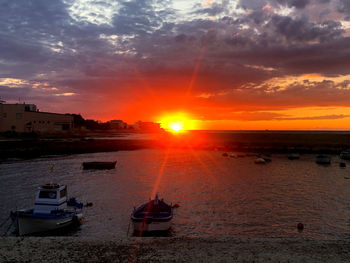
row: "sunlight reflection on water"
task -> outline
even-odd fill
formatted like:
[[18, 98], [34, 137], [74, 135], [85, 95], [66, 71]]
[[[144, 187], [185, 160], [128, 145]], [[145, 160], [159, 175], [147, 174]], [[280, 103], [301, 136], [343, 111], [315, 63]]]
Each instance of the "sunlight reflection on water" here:
[[[300, 160], [289, 161], [284, 154], [272, 155], [272, 162], [265, 165], [256, 165], [252, 156], [241, 158], [224, 158], [221, 151], [161, 150], [140, 150], [103, 153], [83, 154], [5, 163], [0, 164], [0, 197], [3, 202], [0, 214], [0, 224], [7, 218], [10, 210], [32, 207], [37, 185], [49, 182], [60, 182], [68, 185], [68, 193], [84, 203], [92, 202], [93, 206], [85, 209], [85, 222], [78, 231], [71, 234], [77, 236], [108, 237], [126, 237], [130, 217], [133, 207], [145, 202], [155, 190], [168, 202], [176, 203], [180, 205], [175, 211], [172, 227], [172, 235], [192, 237], [295, 237], [333, 239], [349, 238], [349, 214], [350, 180], [343, 179], [348, 175], [348, 169], [339, 168], [338, 159], [334, 155], [332, 165], [327, 167], [317, 165], [314, 161], [314, 155], [302, 155]], [[118, 161], [116, 170], [86, 171], [81, 169], [82, 162], [91, 160]], [[304, 222], [305, 230], [299, 234], [296, 227], [297, 222]], [[50, 174], [49, 169], [54, 163], [54, 172]], [[153, 189], [158, 181], [158, 189]]]

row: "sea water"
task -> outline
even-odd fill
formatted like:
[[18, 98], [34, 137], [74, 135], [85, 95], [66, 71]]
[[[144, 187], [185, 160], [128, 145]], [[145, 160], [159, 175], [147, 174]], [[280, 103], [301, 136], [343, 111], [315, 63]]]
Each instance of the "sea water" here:
[[[350, 214], [350, 178], [350, 161], [347, 168], [340, 168], [338, 156], [332, 155], [332, 165], [324, 166], [315, 164], [315, 154], [302, 154], [299, 160], [289, 161], [286, 154], [274, 154], [270, 157], [272, 161], [263, 165], [254, 164], [255, 157], [250, 154], [240, 154], [238, 158], [223, 157], [223, 151], [181, 150], [142, 150], [49, 157], [30, 160], [14, 160], [0, 164], [0, 223], [6, 220], [11, 210], [29, 208], [33, 206], [34, 198], [39, 185], [51, 182], [66, 184], [68, 188], [68, 195], [76, 197], [82, 203], [92, 202], [93, 206], [84, 208], [84, 224], [77, 230], [68, 234], [79, 237], [127, 237], [130, 226], [130, 215], [134, 207], [143, 203], [156, 193], [167, 202], [180, 205], [175, 211], [170, 234], [177, 237], [200, 237], [275, 238], [294, 238], [298, 237], [318, 239], [349, 239], [350, 228], [349, 224]], [[112, 161], [117, 160], [116, 168], [111, 170], [82, 170], [82, 161]], [[304, 225], [304, 231], [298, 232], [297, 225], [301, 221]], [[4, 225], [0, 230], [4, 232], [8, 225]]]

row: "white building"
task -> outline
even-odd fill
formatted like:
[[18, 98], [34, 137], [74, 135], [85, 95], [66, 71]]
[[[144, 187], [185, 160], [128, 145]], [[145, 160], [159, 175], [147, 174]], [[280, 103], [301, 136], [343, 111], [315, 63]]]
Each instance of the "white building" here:
[[6, 104], [1, 101], [0, 104], [0, 132], [13, 131], [22, 133], [25, 132], [40, 132], [47, 133], [54, 132], [62, 132], [71, 131], [74, 126], [73, 120], [73, 116], [67, 114], [63, 114], [44, 112], [39, 112], [35, 104]]

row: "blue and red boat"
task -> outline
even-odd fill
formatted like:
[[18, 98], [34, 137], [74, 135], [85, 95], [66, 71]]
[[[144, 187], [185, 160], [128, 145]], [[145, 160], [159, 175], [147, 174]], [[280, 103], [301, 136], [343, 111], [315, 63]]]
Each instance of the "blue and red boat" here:
[[83, 216], [82, 212], [83, 204], [76, 201], [75, 198], [67, 199], [67, 185], [51, 184], [46, 184], [39, 187], [35, 200], [34, 208], [30, 209], [17, 210], [17, 211], [11, 213], [11, 218], [15, 227], [15, 232], [20, 235], [27, 235], [61, 229], [75, 224], [80, 225]]

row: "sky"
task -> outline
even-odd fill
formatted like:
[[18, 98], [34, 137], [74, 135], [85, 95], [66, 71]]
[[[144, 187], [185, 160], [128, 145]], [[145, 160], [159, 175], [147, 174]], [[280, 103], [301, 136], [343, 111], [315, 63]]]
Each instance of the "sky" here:
[[187, 128], [196, 129], [253, 130], [350, 130], [350, 0], [224, 0], [220, 1], [174, 0], [136, 0], [126, 1], [98, 0], [59, 0], [55, 1], [39, 0], [0, 0], [0, 97], [8, 103], [34, 103], [42, 111], [81, 114], [84, 118], [105, 121], [113, 119], [121, 119], [129, 123], [137, 121], [158, 121], [181, 116], [188, 121]]

